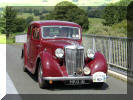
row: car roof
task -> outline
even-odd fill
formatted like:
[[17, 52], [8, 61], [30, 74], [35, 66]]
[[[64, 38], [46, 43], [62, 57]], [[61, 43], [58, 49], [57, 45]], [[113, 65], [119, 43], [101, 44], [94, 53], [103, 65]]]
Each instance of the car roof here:
[[29, 24], [32, 25], [33, 24], [37, 24], [41, 26], [52, 25], [58, 25], [71, 26], [79, 27], [81, 26], [76, 23], [67, 21], [51, 20], [43, 20], [41, 21], [33, 21]]

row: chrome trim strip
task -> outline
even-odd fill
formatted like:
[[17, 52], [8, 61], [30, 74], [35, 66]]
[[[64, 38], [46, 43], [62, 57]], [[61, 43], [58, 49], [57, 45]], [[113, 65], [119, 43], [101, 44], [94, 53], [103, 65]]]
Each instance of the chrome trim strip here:
[[74, 77], [43, 77], [44, 80], [51, 80], [56, 81], [69, 80], [92, 80], [92, 76], [88, 76], [76, 77], [72, 76]]

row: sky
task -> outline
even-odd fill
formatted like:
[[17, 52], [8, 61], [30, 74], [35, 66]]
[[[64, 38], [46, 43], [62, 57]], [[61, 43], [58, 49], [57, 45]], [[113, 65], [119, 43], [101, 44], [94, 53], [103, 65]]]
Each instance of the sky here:
[[[44, 5], [51, 6], [55, 6], [58, 2], [65, 1], [63, 0], [0, 0], [0, 6], [10, 5], [11, 6], [46, 6]], [[78, 2], [73, 2], [79, 6], [98, 6], [103, 5], [108, 3], [120, 1], [121, 0], [78, 0]], [[67, 1], [74, 1], [72, 0], [64, 0]]]

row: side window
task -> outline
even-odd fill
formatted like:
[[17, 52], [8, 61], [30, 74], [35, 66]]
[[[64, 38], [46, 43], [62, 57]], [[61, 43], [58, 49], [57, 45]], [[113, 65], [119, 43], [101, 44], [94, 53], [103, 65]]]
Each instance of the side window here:
[[31, 35], [32, 31], [32, 26], [28, 26], [28, 34], [26, 35]]
[[29, 31], [30, 29], [29, 35], [32, 35], [32, 26], [30, 26], [30, 28]]
[[39, 35], [40, 29], [39, 28], [35, 26], [32, 31], [33, 31], [33, 39], [39, 39]]
[[32, 26], [29, 26], [28, 29], [27, 35], [30, 39], [31, 38], [32, 32]]

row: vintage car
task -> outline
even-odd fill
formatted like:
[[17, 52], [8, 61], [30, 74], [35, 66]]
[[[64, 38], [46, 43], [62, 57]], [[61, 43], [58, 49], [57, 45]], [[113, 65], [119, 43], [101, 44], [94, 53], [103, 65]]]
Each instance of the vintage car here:
[[99, 52], [97, 52], [91, 49], [88, 49], [86, 53], [82, 44], [82, 31], [81, 26], [75, 23], [66, 21], [48, 20], [45, 21], [34, 21], [29, 25], [27, 35], [27, 43], [24, 43], [24, 46], [22, 50], [22, 57], [24, 60], [24, 65], [23, 70], [27, 72], [27, 70], [33, 74], [37, 75], [38, 81], [40, 88], [47, 88], [51, 85], [55, 83], [53, 82], [59, 81], [66, 84], [77, 85], [86, 84], [90, 84], [90, 83], [101, 87], [106, 80], [107, 72], [107, 63], [105, 57]]

